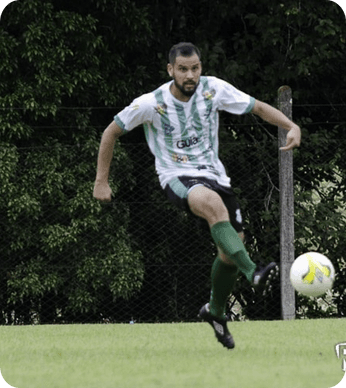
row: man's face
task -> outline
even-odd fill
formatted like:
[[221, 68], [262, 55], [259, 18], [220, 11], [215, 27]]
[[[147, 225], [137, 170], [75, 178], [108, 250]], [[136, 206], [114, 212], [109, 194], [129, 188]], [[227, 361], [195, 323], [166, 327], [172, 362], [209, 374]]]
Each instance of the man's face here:
[[189, 57], [178, 56], [173, 66], [170, 64], [168, 64], [168, 70], [169, 74], [173, 77], [174, 82], [174, 86], [172, 91], [174, 95], [176, 94], [180, 95], [184, 99], [191, 97], [194, 93], [197, 88], [202, 70], [202, 66], [199, 58], [197, 54], [195, 54]]

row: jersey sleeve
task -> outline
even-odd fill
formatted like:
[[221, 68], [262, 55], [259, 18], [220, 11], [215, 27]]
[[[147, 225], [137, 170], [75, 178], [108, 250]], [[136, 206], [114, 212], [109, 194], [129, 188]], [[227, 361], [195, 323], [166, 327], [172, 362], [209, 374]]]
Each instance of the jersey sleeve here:
[[218, 80], [218, 107], [220, 110], [224, 110], [232, 114], [239, 115], [245, 114], [251, 112], [253, 108], [255, 103], [255, 99], [249, 95], [241, 91], [225, 81], [221, 80]]
[[128, 106], [121, 111], [115, 116], [114, 115], [114, 120], [119, 127], [125, 132], [128, 132], [140, 125], [147, 122], [151, 122], [153, 117], [154, 111], [154, 107], [152, 103], [150, 94], [147, 94], [137, 98]]

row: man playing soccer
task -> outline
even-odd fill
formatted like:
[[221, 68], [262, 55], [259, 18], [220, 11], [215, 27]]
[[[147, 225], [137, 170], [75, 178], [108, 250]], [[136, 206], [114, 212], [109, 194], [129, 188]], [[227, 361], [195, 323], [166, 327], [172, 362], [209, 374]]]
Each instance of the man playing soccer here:
[[278, 273], [278, 266], [274, 262], [263, 268], [258, 268], [248, 255], [243, 244], [242, 218], [239, 207], [230, 185], [230, 180], [218, 156], [218, 132], [219, 128], [218, 111], [222, 110], [238, 115], [253, 113], [269, 123], [287, 129], [287, 144], [281, 150], [290, 150], [300, 145], [300, 128], [275, 108], [246, 94], [224, 81], [215, 77], [203, 76], [200, 52], [197, 47], [190, 43], [179, 43], [171, 48], [167, 68], [172, 80], [150, 93], [142, 95], [114, 117], [114, 121], [104, 130], [99, 151], [97, 173], [94, 189], [94, 198], [107, 203], [111, 200], [111, 190], [108, 183], [109, 172], [115, 141], [122, 135], [143, 124], [148, 145], [155, 158], [155, 164], [160, 183], [169, 200], [181, 208], [189, 211], [207, 221], [214, 241], [218, 250], [218, 255], [213, 264], [211, 273], [212, 287], [210, 301], [200, 309], [199, 316], [211, 325], [219, 342], [229, 349], [234, 348], [234, 341], [228, 329], [225, 314], [226, 302], [237, 279], [238, 271], [242, 272], [253, 286], [264, 290]]

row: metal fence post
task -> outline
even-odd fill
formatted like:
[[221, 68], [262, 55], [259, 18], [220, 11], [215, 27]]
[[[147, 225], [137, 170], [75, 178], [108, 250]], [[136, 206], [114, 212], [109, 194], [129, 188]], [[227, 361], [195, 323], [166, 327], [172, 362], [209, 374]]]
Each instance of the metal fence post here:
[[[290, 282], [289, 277], [290, 268], [295, 258], [294, 249], [294, 204], [293, 181], [293, 151], [279, 151], [279, 170], [280, 204], [280, 251], [281, 295], [282, 320], [295, 319], [295, 292]], [[278, 109], [282, 112], [290, 119], [292, 119], [292, 92], [290, 86], [281, 86], [278, 91]], [[285, 146], [286, 142], [287, 131], [279, 126], [278, 131], [279, 147]]]

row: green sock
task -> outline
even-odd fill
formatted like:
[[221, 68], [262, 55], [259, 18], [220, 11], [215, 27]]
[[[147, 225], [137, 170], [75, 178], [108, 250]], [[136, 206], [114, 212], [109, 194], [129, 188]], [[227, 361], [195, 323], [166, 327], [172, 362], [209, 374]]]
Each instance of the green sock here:
[[211, 230], [212, 237], [218, 247], [220, 247], [225, 254], [233, 261], [240, 271], [244, 273], [249, 282], [253, 282], [253, 276], [256, 266], [252, 261], [247, 253], [243, 243], [238, 234], [229, 222], [225, 221], [214, 224]]
[[211, 275], [212, 284], [212, 288], [210, 300], [210, 310], [211, 314], [219, 318], [223, 318], [224, 317], [227, 299], [231, 293], [233, 289], [235, 283], [237, 279], [238, 271], [237, 267], [233, 265], [229, 265], [225, 263], [218, 257], [214, 261], [212, 268]]

